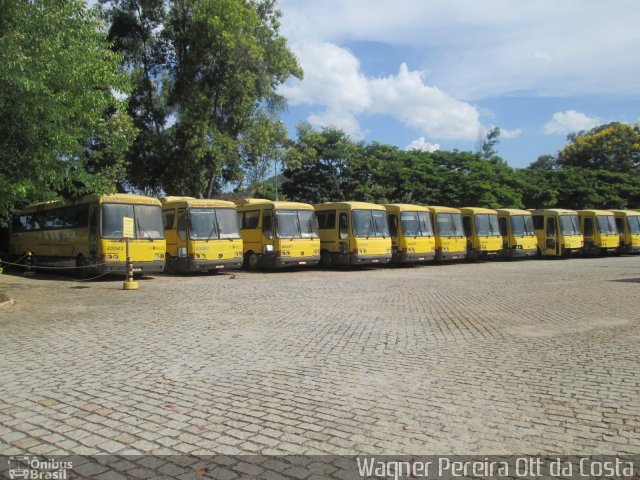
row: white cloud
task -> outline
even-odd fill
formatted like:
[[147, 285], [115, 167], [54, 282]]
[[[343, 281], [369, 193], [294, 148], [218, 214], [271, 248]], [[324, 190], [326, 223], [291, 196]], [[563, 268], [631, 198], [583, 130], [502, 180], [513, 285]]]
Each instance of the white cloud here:
[[637, 53], [640, 42], [640, 10], [636, 0], [613, 0], [606, 2], [583, 0], [516, 2], [509, 0], [452, 0], [445, 2], [438, 0], [317, 0], [310, 2], [295, 0], [280, 0], [279, 6], [284, 13], [282, 20], [283, 32], [293, 45], [308, 41], [330, 43], [341, 46], [365, 42], [377, 43], [412, 54], [411, 64], [420, 69], [429, 68], [428, 84], [437, 86], [458, 99], [477, 99], [516, 93], [559, 96], [593, 94], [640, 95], [640, 57]]
[[440, 150], [440, 145], [427, 142], [423, 136], [413, 141], [404, 149], [408, 151], [415, 150], [430, 152], [434, 152]]
[[356, 57], [348, 50], [326, 42], [318, 43], [307, 42], [292, 46], [305, 73], [303, 81], [291, 80], [279, 89], [292, 106], [308, 105], [322, 109], [321, 113], [315, 112], [307, 118], [312, 125], [335, 126], [358, 138], [364, 136], [356, 119], [357, 114], [372, 114], [389, 115], [403, 123], [433, 138], [475, 140], [481, 126], [478, 112], [474, 106], [457, 100], [439, 89], [425, 84], [420, 72], [410, 70], [406, 64], [401, 64], [397, 75], [378, 77], [367, 77], [361, 70], [360, 64]]
[[502, 138], [509, 139], [516, 138], [522, 135], [523, 131], [521, 128], [517, 128], [513, 130], [501, 129], [500, 131], [500, 135]]
[[548, 134], [561, 134], [565, 135], [571, 133], [591, 129], [599, 124], [600, 120], [596, 117], [591, 117], [583, 113], [572, 110], [554, 113], [551, 120], [544, 125], [544, 131]]

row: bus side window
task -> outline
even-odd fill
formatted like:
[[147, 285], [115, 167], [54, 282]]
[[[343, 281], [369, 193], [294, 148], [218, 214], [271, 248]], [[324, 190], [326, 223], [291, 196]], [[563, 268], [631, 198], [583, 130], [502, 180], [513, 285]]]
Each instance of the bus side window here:
[[164, 223], [164, 230], [170, 230], [173, 228], [175, 217], [175, 209], [169, 209], [171, 210], [167, 210], [163, 211]]
[[397, 237], [398, 233], [398, 223], [396, 214], [387, 214], [388, 226], [391, 238], [392, 237]]
[[550, 216], [547, 220], [547, 238], [555, 238], [556, 234], [556, 223], [555, 218], [551, 217]]
[[508, 235], [507, 224], [507, 219], [504, 217], [500, 217], [499, 220], [499, 227], [501, 236], [506, 236]]
[[589, 237], [593, 236], [593, 219], [591, 218], [584, 218], [584, 226], [583, 228], [584, 232], [584, 236], [588, 236]]
[[533, 218], [534, 230], [543, 230], [544, 228], [544, 216], [540, 215], [534, 215]]
[[180, 208], [182, 209], [178, 209], [177, 220], [177, 230], [178, 236], [180, 240], [186, 240], [186, 212], [184, 208]]
[[624, 219], [620, 217], [616, 217], [618, 218], [615, 218], [616, 227], [619, 234], [624, 234], [625, 230], [624, 225]]
[[272, 239], [273, 236], [272, 231], [272, 211], [270, 210], [263, 211], [262, 229], [263, 233], [267, 238]]
[[94, 205], [90, 207], [89, 218], [89, 238], [91, 241], [95, 241], [97, 236], [98, 218], [98, 207]]
[[472, 237], [471, 219], [469, 216], [465, 216], [461, 219], [463, 220], [463, 227], [465, 234], [466, 237]]
[[339, 218], [339, 238], [342, 239], [347, 239], [348, 237], [349, 232], [348, 223], [348, 217], [346, 212], [341, 212]]

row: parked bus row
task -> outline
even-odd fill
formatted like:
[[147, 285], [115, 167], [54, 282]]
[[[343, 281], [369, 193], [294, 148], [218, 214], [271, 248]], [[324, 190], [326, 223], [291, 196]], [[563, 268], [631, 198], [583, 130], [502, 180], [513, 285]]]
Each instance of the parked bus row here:
[[575, 254], [640, 253], [640, 210], [578, 210], [550, 209], [536, 210], [461, 208], [399, 204], [379, 205], [361, 202], [330, 202], [314, 205], [295, 202], [247, 199], [234, 202], [183, 197], [166, 197], [159, 200], [138, 195], [117, 194], [108, 196], [91, 195], [73, 201], [40, 203], [26, 208], [13, 218], [10, 237], [10, 252], [14, 261], [43, 266], [74, 268], [102, 272], [123, 272], [126, 266], [123, 218], [131, 218], [135, 227], [129, 242], [129, 254], [137, 273], [212, 271], [224, 269], [321, 265], [325, 266], [436, 262], [498, 258], [524, 258], [538, 256], [568, 256]]

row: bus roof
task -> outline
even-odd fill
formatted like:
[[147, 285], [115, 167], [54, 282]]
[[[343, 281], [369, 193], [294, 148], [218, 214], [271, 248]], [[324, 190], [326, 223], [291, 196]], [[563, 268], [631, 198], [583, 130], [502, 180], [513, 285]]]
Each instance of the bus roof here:
[[451, 207], [441, 206], [428, 206], [425, 208], [427, 208], [433, 213], [462, 213], [459, 209]]
[[131, 194], [117, 193], [119, 194], [104, 195], [92, 194], [70, 200], [57, 200], [32, 204], [20, 211], [24, 213], [30, 212], [51, 210], [60, 207], [67, 206], [82, 205], [92, 203], [130, 203], [152, 205], [156, 205], [160, 206], [160, 201], [154, 198], [135, 194]]
[[319, 204], [314, 204], [313, 207], [316, 210], [329, 210], [335, 208], [344, 208], [350, 210], [358, 209], [381, 210], [385, 211], [385, 206], [371, 203], [355, 201], [345, 201], [343, 202], [326, 202]]
[[395, 204], [384, 204], [385, 209], [389, 212], [415, 211], [428, 212], [428, 208], [424, 206], [419, 205], [409, 204], [393, 203]]
[[532, 214], [537, 215], [548, 213], [557, 214], [557, 215], [566, 214], [564, 215], [569, 214], [575, 215], [578, 213], [574, 210], [566, 209], [555, 208], [551, 208], [549, 209], [534, 209], [530, 210]]
[[584, 209], [582, 210], [577, 210], [578, 215], [579, 214], [593, 214], [597, 216], [599, 215], [602, 216], [608, 216], [613, 215], [613, 212], [609, 210], [589, 209]]
[[197, 208], [214, 208], [218, 207], [227, 208], [235, 208], [236, 204], [230, 201], [214, 199], [197, 199], [193, 197], [188, 197], [170, 196], [161, 198], [160, 200], [163, 206], [174, 205], [182, 205], [186, 207]]
[[309, 210], [313, 210], [313, 206], [306, 203], [286, 201], [275, 201], [267, 199], [262, 199], [249, 198], [245, 199], [235, 200], [238, 209], [246, 210], [251, 207], [270, 207], [273, 209], [288, 209]]
[[464, 214], [497, 214], [496, 210], [492, 209], [485, 208], [479, 207], [461, 207], [459, 210]]
[[532, 215], [531, 211], [527, 210], [517, 209], [507, 208], [503, 208], [505, 209], [497, 209], [498, 214], [509, 215], [525, 215], [529, 216]]
[[617, 216], [636, 216], [640, 215], [640, 210], [631, 210], [628, 209], [624, 210], [611, 210], [612, 213]]

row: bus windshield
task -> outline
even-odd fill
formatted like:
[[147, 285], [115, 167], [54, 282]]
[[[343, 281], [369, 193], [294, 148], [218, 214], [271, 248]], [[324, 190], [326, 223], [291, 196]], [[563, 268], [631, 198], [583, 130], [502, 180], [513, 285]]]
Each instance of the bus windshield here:
[[359, 210], [353, 210], [352, 214], [353, 232], [355, 237], [386, 237], [390, 236], [386, 219], [386, 212], [379, 210]]
[[535, 234], [531, 215], [512, 215], [511, 220], [512, 232], [513, 236], [534, 236]]
[[640, 215], [637, 215], [633, 216], [628, 216], [627, 219], [628, 227], [630, 235], [631, 234], [640, 234]]
[[135, 227], [134, 232], [134, 238], [155, 239], [163, 239], [164, 237], [162, 222], [161, 208], [159, 206], [149, 205], [117, 204], [102, 204], [102, 238], [123, 238], [123, 218], [128, 217], [133, 218]]
[[476, 214], [475, 216], [476, 234], [481, 237], [485, 237], [500, 236], [500, 234], [497, 216], [496, 214]]
[[234, 209], [228, 208], [191, 208], [189, 211], [189, 227], [190, 238], [194, 240], [229, 238], [240, 238], [237, 215]]
[[276, 233], [279, 238], [319, 238], [316, 216], [312, 210], [278, 210], [275, 212], [276, 222]]
[[597, 222], [599, 233], [602, 235], [617, 235], [618, 233], [614, 217], [613, 215], [606, 215], [604, 216], [597, 216]]
[[423, 237], [433, 237], [433, 231], [429, 215], [425, 212], [415, 211], [409, 212], [401, 212], [401, 223], [404, 236]]
[[456, 213], [437, 213], [437, 227], [439, 236], [454, 237], [464, 237], [464, 232], [461, 219], [461, 215]]
[[561, 233], [564, 235], [581, 235], [579, 220], [577, 215], [560, 215], [560, 221]]

